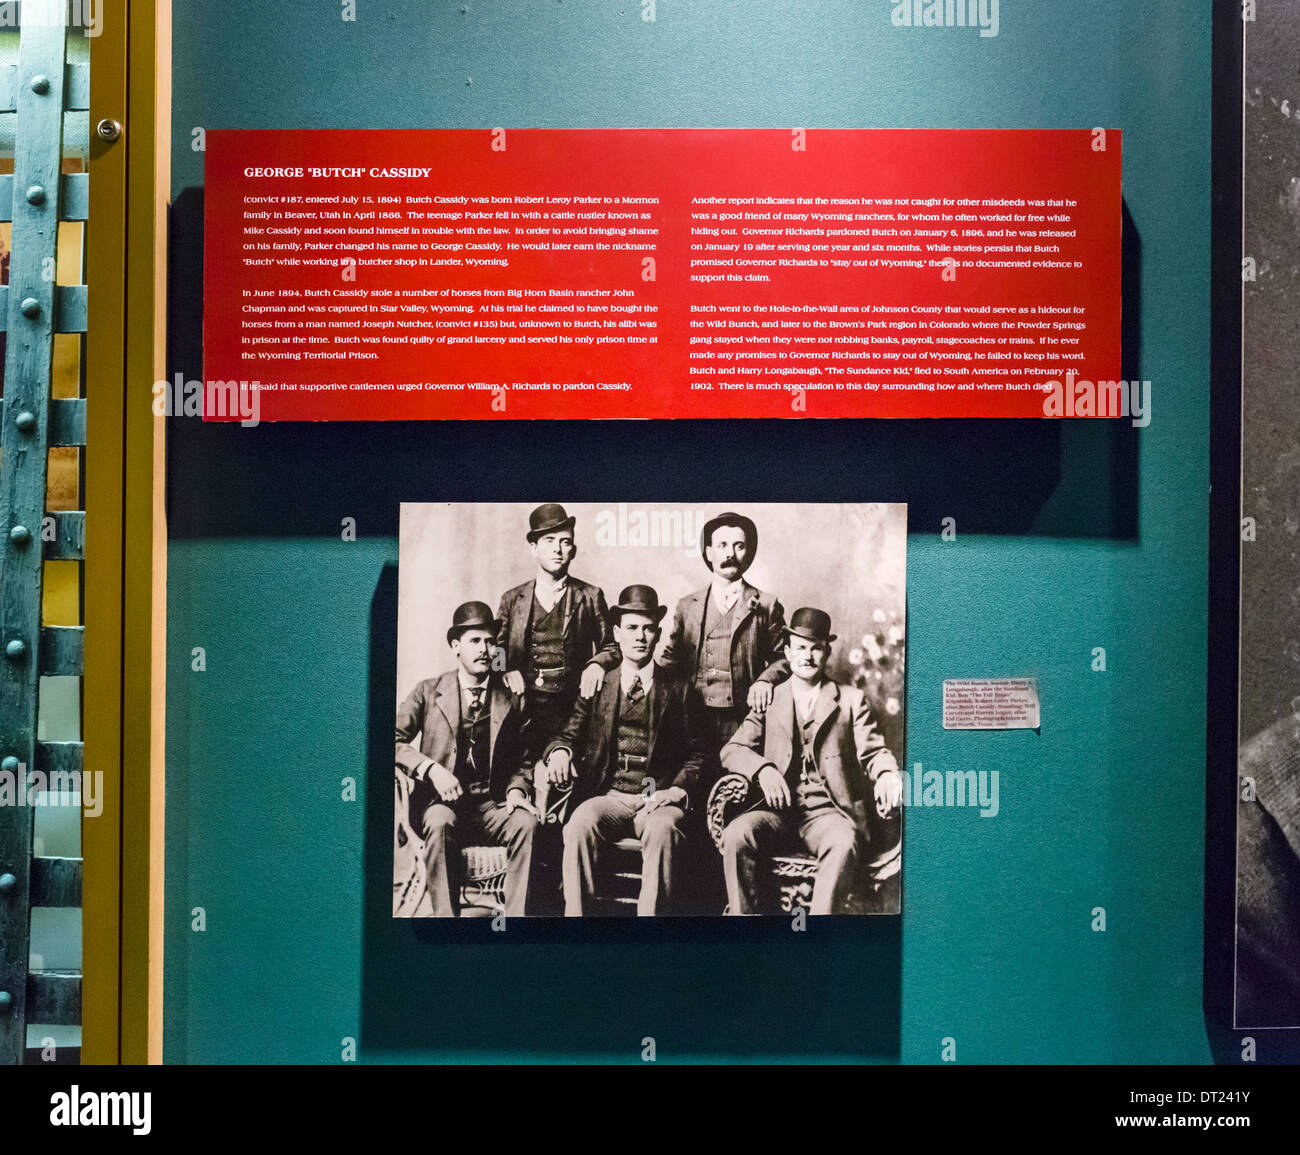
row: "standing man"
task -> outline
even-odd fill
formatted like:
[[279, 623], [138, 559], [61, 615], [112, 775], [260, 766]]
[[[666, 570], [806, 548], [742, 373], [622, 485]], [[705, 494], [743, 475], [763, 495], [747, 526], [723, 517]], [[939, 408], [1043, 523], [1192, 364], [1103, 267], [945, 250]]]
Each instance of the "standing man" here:
[[617, 651], [611, 636], [604, 591], [571, 575], [569, 569], [577, 552], [574, 536], [575, 518], [569, 516], [562, 505], [551, 503], [533, 509], [526, 537], [538, 567], [534, 578], [507, 591], [501, 599], [499, 644], [505, 653], [506, 683], [512, 694], [526, 698], [530, 722], [529, 761], [537, 759], [566, 723], [578, 697], [591, 697], [600, 686], [604, 670], [592, 660], [602, 654], [602, 666], [617, 663]]
[[902, 781], [894, 755], [887, 749], [862, 690], [830, 680], [825, 672], [833, 640], [829, 614], [808, 606], [794, 611], [784, 652], [793, 676], [777, 688], [765, 714], [753, 709], [721, 754], [723, 768], [756, 782], [767, 808], [744, 812], [730, 822], [723, 833], [724, 869], [730, 914], [755, 914], [754, 880], [759, 858], [798, 847], [820, 859], [810, 905], [811, 915], [841, 912], [868, 842], [866, 807], [869, 798], [882, 818], [890, 816], [901, 803]]
[[678, 601], [669, 640], [660, 659], [662, 665], [693, 682], [703, 700], [710, 745], [714, 754], [732, 737], [750, 709], [761, 715], [771, 701], [774, 688], [789, 677], [789, 667], [783, 656], [784, 612], [779, 600], [746, 582], [743, 576], [753, 562], [757, 547], [757, 531], [753, 520], [734, 512], [724, 512], [706, 522], [701, 533], [701, 555], [714, 576], [708, 585]]
[[396, 722], [396, 768], [411, 779], [410, 814], [412, 827], [423, 838], [428, 892], [435, 917], [459, 914], [460, 848], [481, 840], [508, 848], [504, 895], [505, 915], [524, 915], [533, 839], [538, 822], [529, 803], [529, 779], [520, 772], [526, 736], [522, 698], [512, 695], [491, 670], [492, 652], [499, 626], [488, 605], [474, 600], [457, 607], [446, 636], [457, 661], [457, 668], [419, 683], [401, 705]]
[[705, 752], [700, 744], [699, 701], [690, 682], [673, 679], [652, 661], [666, 609], [651, 586], [633, 585], [624, 589], [612, 611], [613, 631], [622, 655], [619, 665], [605, 673], [595, 698], [579, 699], [562, 733], [547, 747], [544, 766], [538, 769], [553, 787], [563, 787], [576, 777], [564, 837], [562, 870], [566, 917], [589, 913], [596, 884], [596, 863], [606, 843], [635, 835], [642, 841], [642, 877], [636, 913], [650, 917], [671, 908], [680, 889], [680, 850], [685, 837], [685, 813], [695, 804]]

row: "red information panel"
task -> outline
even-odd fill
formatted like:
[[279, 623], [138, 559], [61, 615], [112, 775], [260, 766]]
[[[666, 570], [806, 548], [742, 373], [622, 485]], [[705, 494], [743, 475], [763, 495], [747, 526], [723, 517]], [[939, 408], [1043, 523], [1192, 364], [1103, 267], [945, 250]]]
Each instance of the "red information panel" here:
[[239, 417], [221, 404], [230, 381], [255, 385], [260, 419], [1115, 416], [1073, 400], [1097, 382], [1113, 383], [1120, 369], [1121, 139], [1117, 130], [499, 130], [213, 131], [207, 133], [204, 320], [207, 417]]

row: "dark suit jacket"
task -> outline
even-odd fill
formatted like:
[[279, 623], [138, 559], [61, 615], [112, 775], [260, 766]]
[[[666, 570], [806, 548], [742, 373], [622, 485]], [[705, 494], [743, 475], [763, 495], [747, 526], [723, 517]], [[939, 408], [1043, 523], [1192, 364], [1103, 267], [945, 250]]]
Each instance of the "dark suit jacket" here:
[[[746, 699], [751, 686], [759, 680], [779, 684], [790, 676], [789, 666], [784, 657], [784, 611], [778, 599], [742, 581], [742, 590], [733, 624], [731, 647], [731, 667], [734, 707], [739, 712], [746, 710]], [[695, 680], [703, 647], [705, 609], [711, 595], [711, 586], [706, 587], [680, 599], [676, 607], [671, 633], [660, 659], [663, 665], [689, 680]]]
[[[887, 748], [862, 690], [826, 679], [821, 686], [814, 717], [814, 756], [835, 805], [867, 834], [867, 800], [874, 802], [873, 784], [885, 771], [899, 769], [895, 757]], [[794, 750], [794, 732], [798, 723], [791, 680], [777, 687], [765, 715], [751, 711], [733, 738], [721, 749], [722, 768], [754, 780], [762, 767], [772, 763], [793, 787], [791, 762]]]
[[[414, 817], [437, 796], [426, 776], [432, 762], [454, 773], [456, 763], [461, 696], [456, 670], [419, 682], [398, 709], [396, 728], [396, 766], [417, 781], [410, 806]], [[520, 773], [526, 726], [523, 700], [510, 694], [497, 673], [489, 678], [489, 787], [492, 798], [501, 803], [512, 786], [524, 789], [531, 800], [530, 783]]]
[[[675, 680], [661, 667], [656, 668], [650, 692], [650, 722], [648, 762], [645, 775], [654, 779], [657, 789], [678, 786], [687, 792], [689, 808], [698, 806], [702, 769], [705, 762], [704, 731], [699, 718], [704, 706], [693, 686], [681, 679]], [[581, 800], [610, 790], [613, 777], [611, 764], [618, 747], [617, 722], [621, 680], [620, 668], [606, 671], [600, 691], [591, 699], [578, 699], [563, 732], [547, 746], [544, 757], [560, 746], [571, 750], [577, 775], [569, 813]]]
[[[611, 634], [607, 604], [600, 588], [570, 576], [566, 613], [563, 623], [565, 665], [571, 695], [576, 696], [582, 671], [598, 654], [603, 655], [601, 664], [607, 667], [621, 660]], [[534, 599], [536, 580], [532, 579], [507, 591], [502, 598], [498, 614], [502, 624], [497, 643], [505, 650], [507, 670], [526, 670], [529, 658], [531, 609]]]

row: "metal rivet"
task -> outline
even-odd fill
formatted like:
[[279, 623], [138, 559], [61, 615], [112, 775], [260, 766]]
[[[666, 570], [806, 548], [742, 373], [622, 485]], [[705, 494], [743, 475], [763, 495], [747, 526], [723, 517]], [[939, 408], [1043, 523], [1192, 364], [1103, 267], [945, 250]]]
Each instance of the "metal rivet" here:
[[46, 193], [44, 187], [40, 185], [33, 185], [26, 191], [26, 198], [29, 203], [33, 205], [38, 205], [43, 204], [46, 198]]
[[11, 755], [4, 758], [0, 763], [0, 771], [12, 774], [16, 774], [21, 764], [18, 758]]
[[16, 877], [10, 873], [0, 874], [0, 894], [7, 894], [11, 892], [15, 889], [17, 882]]
[[26, 527], [22, 525], [16, 525], [11, 528], [9, 536], [11, 540], [14, 544], [19, 546], [24, 545], [30, 540], [30, 530]]
[[7, 991], [0, 991], [0, 1013], [8, 1012], [13, 1002], [11, 994]]
[[117, 140], [121, 134], [122, 128], [120, 123], [110, 118], [104, 118], [96, 124], [96, 134], [102, 139], [109, 142]]
[[15, 423], [18, 429], [24, 433], [31, 433], [36, 427], [37, 421], [35, 416], [31, 411], [23, 410], [16, 415], [15, 419]]
[[27, 297], [22, 300], [20, 304], [20, 310], [27, 318], [36, 318], [40, 313], [40, 304], [38, 300], [33, 297]]
[[13, 639], [8, 642], [5, 649], [7, 657], [15, 660], [20, 659], [25, 655], [27, 647], [25, 643], [19, 639]]
[[30, 86], [33, 91], [39, 94], [46, 94], [50, 89], [50, 80], [45, 74], [38, 74], [31, 79]]

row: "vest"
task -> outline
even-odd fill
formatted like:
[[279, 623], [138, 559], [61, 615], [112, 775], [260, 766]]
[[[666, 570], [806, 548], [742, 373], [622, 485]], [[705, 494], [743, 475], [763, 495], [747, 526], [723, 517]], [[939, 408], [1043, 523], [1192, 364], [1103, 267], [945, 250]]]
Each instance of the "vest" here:
[[733, 693], [731, 663], [731, 647], [733, 626], [740, 604], [739, 597], [726, 615], [719, 615], [710, 590], [706, 597], [700, 658], [695, 680], [706, 706], [715, 709], [730, 709], [733, 705]]
[[[544, 693], [563, 693], [565, 689], [565, 666], [563, 629], [564, 607], [569, 594], [567, 589], [548, 613], [534, 595], [531, 612], [529, 666], [527, 679], [531, 688]], [[537, 684], [540, 676], [541, 684]]]
[[795, 793], [796, 806], [803, 811], [813, 811], [834, 805], [815, 759], [814, 746], [816, 724], [814, 716], [799, 724], [796, 713], [792, 759], [792, 768], [797, 768], [798, 778]]
[[647, 764], [643, 762], [627, 765], [621, 756], [627, 755], [640, 759], [646, 759], [649, 753], [650, 699], [649, 693], [643, 693], [636, 702], [630, 702], [620, 689], [618, 708], [617, 742], [617, 755], [613, 769], [612, 789], [627, 793], [641, 793], [647, 772]]
[[457, 738], [457, 754], [454, 774], [463, 785], [488, 783], [490, 769], [490, 689], [484, 694], [482, 704], [477, 714], [469, 717], [464, 692], [457, 687], [462, 696], [462, 709]]

